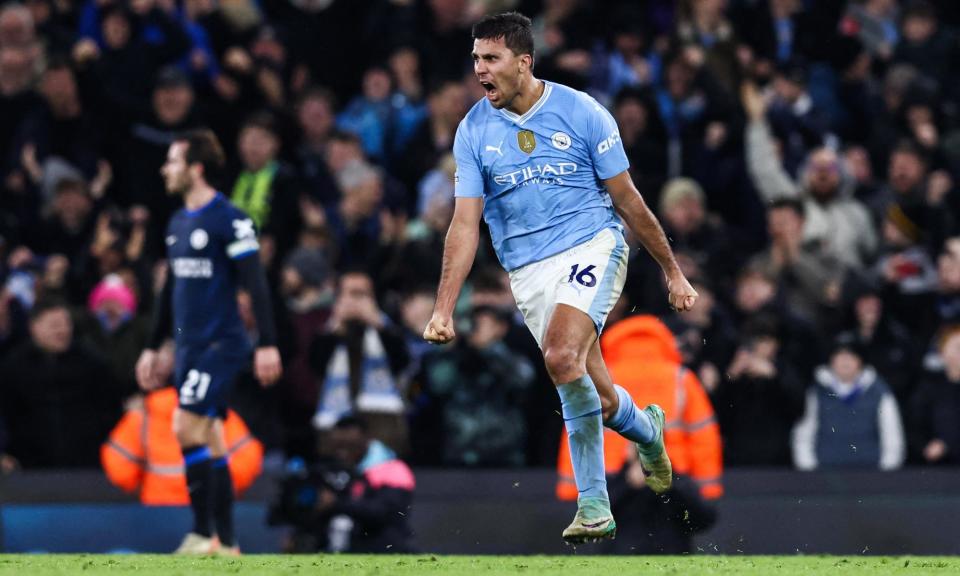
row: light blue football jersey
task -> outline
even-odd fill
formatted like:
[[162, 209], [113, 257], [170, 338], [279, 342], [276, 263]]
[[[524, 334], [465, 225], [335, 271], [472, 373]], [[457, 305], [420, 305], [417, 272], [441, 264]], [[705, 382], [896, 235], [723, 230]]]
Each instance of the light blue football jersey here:
[[629, 165], [615, 120], [607, 110], [588, 95], [556, 83], [546, 82], [542, 96], [525, 114], [519, 116], [505, 109], [497, 110], [484, 98], [472, 107], [458, 128], [453, 149], [457, 166], [455, 192], [456, 197], [482, 197], [484, 201], [484, 218], [490, 230], [494, 248], [501, 263], [508, 272], [549, 257], [589, 240], [604, 228], [622, 226], [602, 181], [623, 172]]

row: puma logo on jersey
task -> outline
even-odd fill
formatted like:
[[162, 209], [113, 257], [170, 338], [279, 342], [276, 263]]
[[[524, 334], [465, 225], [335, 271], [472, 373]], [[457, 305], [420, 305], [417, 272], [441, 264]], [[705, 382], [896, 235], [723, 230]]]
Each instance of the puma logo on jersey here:
[[497, 147], [495, 147], [491, 145], [486, 145], [485, 150], [485, 151], [490, 152], [488, 151], [493, 151], [495, 152], [502, 157], [503, 155], [502, 150], [503, 140], [501, 140]]

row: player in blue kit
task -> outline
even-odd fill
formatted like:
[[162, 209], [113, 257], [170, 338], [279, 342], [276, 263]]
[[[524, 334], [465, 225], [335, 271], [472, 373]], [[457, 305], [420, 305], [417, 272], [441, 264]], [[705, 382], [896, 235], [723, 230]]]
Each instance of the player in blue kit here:
[[636, 443], [639, 460], [648, 476], [647, 483], [658, 494], [670, 488], [673, 470], [663, 444], [664, 412], [654, 404], [641, 411], [624, 389], [612, 383], [597, 341], [609, 311], [617, 301], [625, 281], [628, 251], [623, 235], [622, 218], [665, 273], [671, 307], [681, 311], [690, 310], [698, 296], [681, 271], [659, 223], [644, 202], [627, 172], [628, 163], [615, 121], [609, 113], [587, 94], [533, 77], [534, 51], [530, 20], [516, 12], [485, 17], [473, 27], [475, 74], [487, 93], [460, 123], [453, 148], [456, 160], [455, 211], [445, 242], [442, 272], [435, 309], [423, 337], [433, 343], [447, 343], [455, 337], [451, 312], [477, 252], [481, 214], [487, 223], [498, 258], [510, 276], [513, 294], [528, 326], [541, 347], [548, 372], [560, 396], [579, 496], [577, 515], [562, 535], [569, 544], [614, 537], [616, 529], [606, 488], [603, 455], [604, 424]]
[[187, 534], [177, 552], [199, 554], [239, 554], [234, 537], [232, 512], [233, 491], [223, 433], [227, 397], [234, 379], [249, 360], [251, 345], [237, 309], [237, 289], [242, 288], [250, 293], [260, 339], [254, 353], [254, 374], [263, 386], [273, 384], [282, 373], [265, 275], [259, 260], [259, 246], [253, 221], [208, 184], [206, 176], [224, 163], [223, 152], [213, 132], [203, 130], [186, 133], [171, 145], [162, 172], [168, 194], [183, 196], [184, 208], [175, 213], [168, 224], [166, 236], [168, 271], [164, 287], [158, 300], [150, 342], [137, 361], [136, 374], [140, 386], [148, 391], [162, 385], [155, 374], [156, 350], [172, 332], [176, 346], [175, 378], [179, 391], [179, 405], [174, 417], [174, 430], [182, 449], [194, 523], [193, 530]]

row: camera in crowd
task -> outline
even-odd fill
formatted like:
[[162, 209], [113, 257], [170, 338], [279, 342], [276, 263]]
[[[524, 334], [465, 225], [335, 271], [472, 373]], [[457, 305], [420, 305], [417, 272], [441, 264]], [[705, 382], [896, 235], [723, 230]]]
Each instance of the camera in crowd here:
[[353, 473], [339, 464], [331, 460], [308, 464], [298, 456], [288, 461], [282, 478], [279, 483], [279, 493], [269, 509], [268, 524], [275, 526], [282, 525], [289, 525], [300, 528], [309, 528], [317, 519], [317, 506], [322, 491], [329, 491], [338, 497], [345, 496], [350, 485], [354, 478]]

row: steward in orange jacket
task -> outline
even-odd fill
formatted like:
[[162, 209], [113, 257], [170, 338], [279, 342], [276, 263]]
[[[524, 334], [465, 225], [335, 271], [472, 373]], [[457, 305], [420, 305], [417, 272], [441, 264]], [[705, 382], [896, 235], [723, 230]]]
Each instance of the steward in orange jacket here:
[[[140, 487], [140, 501], [146, 505], [185, 505], [189, 503], [181, 450], [173, 431], [172, 423], [174, 410], [177, 405], [177, 391], [170, 386], [147, 394], [141, 407], [127, 411], [112, 431], [108, 440], [101, 448], [101, 463], [110, 482], [130, 493]], [[238, 494], [250, 486], [262, 470], [263, 447], [251, 434], [241, 418], [234, 411], [229, 411], [223, 427], [228, 451], [228, 462], [235, 490]]]
[[[666, 326], [655, 317], [643, 315], [626, 318], [607, 329], [601, 339], [601, 349], [613, 381], [626, 389], [640, 408], [654, 402], [663, 408], [666, 418], [665, 445], [672, 462], [674, 473], [688, 476], [697, 484], [704, 499], [710, 500], [722, 497], [722, 456], [721, 439], [714, 412], [707, 395], [695, 374], [683, 367], [674, 336]], [[574, 480], [565, 431], [559, 454], [557, 496], [562, 500], [576, 500], [578, 492]], [[610, 429], [605, 429], [604, 444], [606, 472], [614, 475], [622, 468], [630, 442]]]

